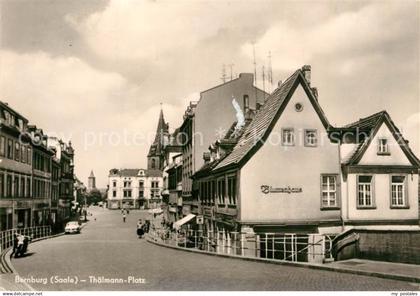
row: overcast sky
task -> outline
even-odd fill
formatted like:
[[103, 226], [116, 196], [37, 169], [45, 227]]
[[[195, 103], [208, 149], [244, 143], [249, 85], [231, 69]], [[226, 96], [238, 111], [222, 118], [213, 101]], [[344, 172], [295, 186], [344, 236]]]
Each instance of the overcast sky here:
[[305, 64], [312, 64], [312, 81], [319, 91], [319, 100], [331, 123], [341, 125], [384, 109], [388, 111], [396, 124], [403, 130], [413, 149], [420, 155], [419, 127], [420, 123], [419, 76], [419, 2], [409, 1], [380, 2], [354, 1], [291, 2], [285, 1], [225, 1], [35, 0], [1, 0], [0, 57], [0, 100], [5, 101], [47, 133], [71, 140], [76, 150], [76, 175], [86, 183], [91, 169], [96, 173], [98, 186], [105, 188], [109, 169], [145, 167], [149, 142], [144, 139], [154, 135], [161, 102], [171, 130], [181, 123], [183, 112], [189, 100], [196, 98], [199, 92], [220, 83], [222, 64], [234, 64], [233, 73], [253, 72], [252, 43], [255, 43], [259, 77], [263, 64], [267, 65], [267, 55], [271, 50], [274, 81], [284, 80], [295, 70]]

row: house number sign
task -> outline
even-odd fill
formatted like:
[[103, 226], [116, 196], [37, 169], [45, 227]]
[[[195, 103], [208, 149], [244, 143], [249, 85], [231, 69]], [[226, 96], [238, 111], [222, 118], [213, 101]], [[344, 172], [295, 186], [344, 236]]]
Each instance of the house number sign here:
[[286, 187], [282, 187], [278, 188], [267, 185], [261, 185], [261, 192], [265, 194], [274, 193], [285, 193], [289, 194], [294, 193], [300, 193], [302, 192], [302, 188], [300, 187], [292, 187], [288, 186]]

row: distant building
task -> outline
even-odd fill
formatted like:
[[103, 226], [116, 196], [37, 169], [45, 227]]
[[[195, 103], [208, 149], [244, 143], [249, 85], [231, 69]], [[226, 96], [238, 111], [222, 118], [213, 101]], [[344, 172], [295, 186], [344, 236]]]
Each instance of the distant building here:
[[96, 189], [96, 177], [94, 175], [93, 170], [92, 170], [89, 177], [88, 178], [88, 191], [93, 191], [91, 190]]
[[157, 128], [154, 141], [150, 147], [147, 157], [147, 170], [158, 170], [163, 171], [164, 161], [164, 155], [163, 148], [165, 144], [165, 141], [167, 141], [169, 136], [169, 125], [165, 122], [164, 117], [162, 109], [159, 116]]
[[191, 177], [204, 163], [203, 154], [208, 151], [210, 145], [224, 136], [237, 118], [237, 112], [232, 103], [234, 98], [244, 116], [248, 116], [256, 111], [263, 105], [268, 94], [254, 86], [254, 75], [250, 73], [241, 73], [238, 78], [211, 88], [201, 92], [199, 101], [190, 105], [187, 110], [184, 117], [184, 121], [180, 129], [182, 133], [186, 138], [183, 142], [183, 177], [182, 181], [183, 201], [183, 214], [193, 213], [195, 214], [199, 213], [198, 188], [193, 188]]
[[109, 187], [107, 200], [108, 208], [113, 209], [132, 208], [130, 209], [149, 208], [155, 208], [161, 205], [161, 194], [163, 183], [162, 173], [160, 170], [130, 169], [111, 169], [109, 175]]

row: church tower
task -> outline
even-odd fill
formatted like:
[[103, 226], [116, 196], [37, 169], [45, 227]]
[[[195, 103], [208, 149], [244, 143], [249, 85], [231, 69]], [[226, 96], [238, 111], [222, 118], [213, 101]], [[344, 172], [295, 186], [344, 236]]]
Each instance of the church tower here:
[[94, 189], [96, 189], [96, 177], [94, 175], [93, 170], [92, 170], [89, 177], [88, 178], [88, 191], [90, 191]]
[[169, 135], [169, 126], [164, 119], [163, 111], [161, 108], [160, 112], [157, 129], [154, 141], [149, 150], [148, 157], [147, 155], [148, 160], [148, 164], [147, 166], [149, 170], [152, 169], [163, 170], [164, 154], [163, 150], [165, 143], [168, 139]]

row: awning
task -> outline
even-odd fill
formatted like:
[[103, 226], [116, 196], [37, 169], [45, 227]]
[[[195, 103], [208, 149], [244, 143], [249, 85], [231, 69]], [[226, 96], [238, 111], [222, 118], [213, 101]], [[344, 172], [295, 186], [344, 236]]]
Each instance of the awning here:
[[159, 214], [163, 212], [164, 211], [160, 208], [154, 208], [156, 209], [152, 209], [148, 210], [148, 213], [153, 214]]
[[162, 191], [161, 194], [163, 196], [169, 196], [170, 194], [169, 190], [166, 189]]
[[188, 214], [188, 215], [179, 220], [175, 222], [174, 221], [173, 227], [174, 229], [178, 229], [183, 225], [191, 220], [195, 217], [197, 216], [193, 214]]

